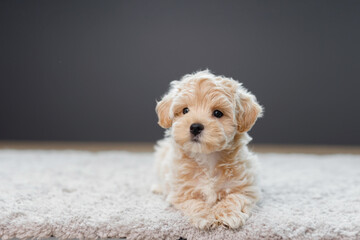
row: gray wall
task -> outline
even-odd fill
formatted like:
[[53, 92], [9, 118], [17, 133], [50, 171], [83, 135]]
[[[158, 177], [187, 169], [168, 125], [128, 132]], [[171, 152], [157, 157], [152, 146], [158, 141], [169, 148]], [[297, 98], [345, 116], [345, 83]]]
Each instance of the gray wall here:
[[209, 68], [217, 74], [222, 74], [239, 80], [256, 95], [266, 110], [264, 118], [257, 123], [251, 133], [256, 143], [355, 144], [360, 144], [359, 109], [360, 67], [360, 1], [128, 1], [0, 1], [0, 140], [69, 140], [106, 141], [153, 141], [162, 137], [163, 131], [156, 123], [157, 119], [154, 111], [155, 101], [167, 90], [169, 82], [195, 70]]

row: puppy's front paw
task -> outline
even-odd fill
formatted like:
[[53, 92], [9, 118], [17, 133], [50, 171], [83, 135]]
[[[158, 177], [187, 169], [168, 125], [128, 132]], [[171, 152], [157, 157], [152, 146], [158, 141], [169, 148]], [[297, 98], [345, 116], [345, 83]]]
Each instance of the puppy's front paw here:
[[216, 220], [218, 225], [222, 225], [228, 228], [235, 229], [240, 227], [244, 225], [249, 216], [249, 215], [243, 212], [242, 213], [240, 209], [235, 209], [217, 208], [215, 212], [215, 218]]
[[212, 224], [213, 223], [209, 220], [205, 218], [195, 218], [193, 219], [192, 220], [192, 224], [193, 222], [194, 226], [200, 229], [209, 229]]
[[193, 225], [198, 228], [201, 229], [209, 229], [214, 227], [215, 225], [215, 218], [213, 217], [207, 216], [209, 217], [193, 217], [190, 219]]

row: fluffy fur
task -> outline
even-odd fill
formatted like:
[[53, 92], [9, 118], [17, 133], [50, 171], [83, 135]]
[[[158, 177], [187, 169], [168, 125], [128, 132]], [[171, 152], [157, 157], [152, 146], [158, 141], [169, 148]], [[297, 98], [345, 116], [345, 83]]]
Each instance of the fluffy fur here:
[[[256, 185], [256, 157], [247, 149], [247, 144], [251, 139], [247, 133], [262, 113], [262, 107], [257, 103], [256, 98], [239, 83], [233, 79], [214, 75], [207, 70], [184, 76], [180, 81], [173, 81], [169, 91], [156, 106], [160, 126], [167, 129], [165, 138], [158, 142], [156, 149], [156, 166], [159, 182], [152, 187], [154, 192], [164, 194], [168, 202], [185, 214], [196, 227], [205, 229], [221, 225], [231, 228], [237, 228], [243, 225], [250, 214], [252, 209], [259, 198], [259, 191]], [[203, 123], [204, 129], [195, 141], [189, 129], [192, 123]], [[212, 115], [215, 110], [221, 111], [224, 115], [219, 119]], [[188, 108], [189, 112], [184, 115], [183, 108]]]

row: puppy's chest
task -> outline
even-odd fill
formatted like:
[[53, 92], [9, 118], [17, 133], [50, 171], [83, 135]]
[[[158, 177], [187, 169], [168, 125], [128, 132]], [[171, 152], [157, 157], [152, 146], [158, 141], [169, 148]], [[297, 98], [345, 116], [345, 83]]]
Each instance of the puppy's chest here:
[[221, 158], [220, 154], [216, 153], [211, 153], [213, 154], [199, 154], [194, 157], [194, 159], [198, 165], [199, 170], [204, 173], [204, 174], [212, 177], [217, 175], [218, 173], [218, 171], [216, 171], [216, 167], [220, 161], [222, 159]]
[[214, 203], [225, 194], [229, 191], [229, 186], [228, 181], [231, 181], [229, 177], [223, 169], [219, 165], [220, 160], [220, 155], [214, 154], [210, 154], [206, 155], [199, 156], [196, 160], [198, 164], [198, 172], [197, 177], [193, 179], [193, 183], [196, 189], [200, 191], [203, 199], [210, 203]]

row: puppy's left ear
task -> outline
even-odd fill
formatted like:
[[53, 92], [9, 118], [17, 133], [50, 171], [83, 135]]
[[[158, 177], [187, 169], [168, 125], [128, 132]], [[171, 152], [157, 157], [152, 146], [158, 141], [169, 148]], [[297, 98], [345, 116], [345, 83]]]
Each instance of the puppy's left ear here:
[[263, 110], [262, 106], [260, 106], [256, 99], [256, 97], [241, 86], [240, 87], [237, 93], [238, 94], [238, 98], [239, 112], [237, 117], [238, 125], [238, 131], [241, 132], [246, 132], [250, 130], [255, 123], [257, 119], [258, 118], [262, 116]]

